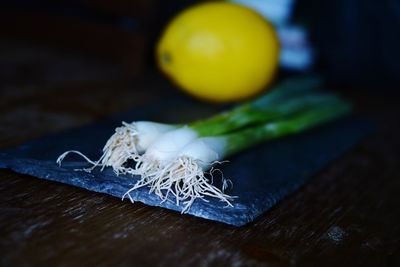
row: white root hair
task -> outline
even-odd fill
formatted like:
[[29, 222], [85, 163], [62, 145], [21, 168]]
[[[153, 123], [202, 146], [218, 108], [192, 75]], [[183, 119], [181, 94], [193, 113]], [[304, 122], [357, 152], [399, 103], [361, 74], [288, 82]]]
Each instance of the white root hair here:
[[[133, 202], [131, 192], [139, 188], [149, 186], [149, 194], [153, 193], [160, 197], [161, 201], [171, 201], [170, 195], [172, 195], [177, 206], [184, 205], [182, 213], [186, 213], [197, 198], [207, 202], [209, 201], [204, 197], [211, 197], [216, 198], [230, 206], [234, 206], [230, 202], [235, 198], [224, 193], [225, 189], [231, 184], [230, 180], [225, 179], [221, 171], [214, 168], [215, 164], [221, 162], [215, 161], [209, 165], [198, 159], [184, 155], [168, 160], [157, 160], [146, 153], [142, 155], [140, 149], [138, 149], [138, 130], [134, 123], [129, 124], [123, 121], [123, 126], [116, 128], [114, 133], [109, 139], [104, 147], [102, 156], [96, 161], [90, 159], [79, 151], [75, 150], [66, 151], [58, 157], [57, 162], [60, 166], [66, 156], [72, 153], [79, 155], [93, 166], [81, 170], [89, 172], [97, 167], [101, 167], [101, 172], [106, 167], [111, 167], [116, 175], [139, 175], [140, 177], [133, 187], [124, 194], [122, 199], [127, 197]], [[218, 171], [222, 176], [222, 189], [217, 188], [213, 183], [213, 172]], [[210, 169], [207, 174], [206, 169]]]
[[91, 160], [81, 152], [74, 150], [67, 151], [59, 156], [56, 162], [60, 165], [66, 156], [72, 153], [82, 157], [93, 166], [89, 168], [82, 169], [89, 172], [97, 167], [101, 167], [101, 171], [106, 167], [112, 167], [114, 172], [118, 175], [121, 174], [137, 174], [133, 168], [125, 167], [124, 164], [129, 160], [140, 161], [140, 156], [136, 147], [137, 139], [138, 132], [134, 123], [128, 124], [130, 123], [123, 122], [123, 126], [115, 128], [115, 133], [110, 137], [103, 148], [103, 153], [101, 157], [96, 161]]
[[210, 174], [210, 179], [206, 177], [206, 173], [201, 166], [205, 164], [199, 164], [198, 160], [185, 156], [179, 157], [166, 164], [161, 165], [158, 161], [149, 159], [144, 156], [136, 165], [136, 174], [142, 175], [140, 179], [131, 189], [126, 192], [122, 198], [128, 197], [133, 202], [130, 193], [139, 188], [146, 186], [150, 188], [148, 193], [153, 193], [160, 197], [162, 202], [170, 200], [169, 195], [174, 195], [176, 205], [185, 204], [182, 213], [187, 212], [193, 203], [198, 198], [208, 202], [204, 197], [208, 196], [216, 198], [224, 202], [229, 206], [233, 206], [230, 202], [235, 198], [224, 193], [224, 191], [230, 181], [223, 178], [223, 189], [221, 190], [214, 186], [212, 172], [218, 169], [211, 168]]

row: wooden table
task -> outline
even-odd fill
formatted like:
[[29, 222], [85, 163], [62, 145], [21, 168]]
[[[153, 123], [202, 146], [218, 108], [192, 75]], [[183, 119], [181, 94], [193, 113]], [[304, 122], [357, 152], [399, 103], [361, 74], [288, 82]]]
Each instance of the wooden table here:
[[[358, 90], [344, 93], [355, 102], [358, 112], [376, 121], [377, 131], [309, 181], [306, 185], [248, 226], [237, 228], [162, 209], [129, 202], [65, 185], [37, 179], [0, 169], [0, 266], [253, 266], [400, 266], [400, 178], [398, 165], [400, 161], [400, 140], [399, 108], [395, 97], [384, 97], [380, 94]], [[2, 84], [0, 95], [0, 147], [12, 146], [33, 138], [100, 120], [114, 113], [128, 110], [152, 103], [170, 94], [171, 90], [164, 80], [145, 75], [136, 81], [70, 81], [49, 82], [45, 79], [37, 79], [38, 73], [29, 73], [36, 68], [28, 67], [24, 69], [15, 68], [11, 77]]]

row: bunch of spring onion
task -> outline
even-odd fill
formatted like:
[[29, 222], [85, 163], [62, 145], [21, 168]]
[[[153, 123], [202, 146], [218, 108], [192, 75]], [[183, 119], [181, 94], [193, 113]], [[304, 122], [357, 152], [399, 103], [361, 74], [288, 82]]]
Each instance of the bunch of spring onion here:
[[82, 156], [93, 165], [88, 171], [96, 167], [112, 167], [116, 174], [124, 174], [139, 175], [139, 179], [133, 187], [125, 194], [133, 201], [130, 195], [132, 191], [145, 186], [149, 186], [149, 193], [155, 193], [164, 201], [170, 199], [171, 194], [175, 200], [177, 205], [184, 204], [183, 212], [189, 209], [192, 204], [197, 198], [214, 197], [231, 205], [232, 197], [224, 193], [227, 184], [225, 179], [221, 190], [212, 184], [212, 174], [215, 164], [250, 147], [265, 141], [300, 132], [344, 115], [350, 111], [350, 105], [345, 101], [333, 93], [321, 92], [318, 88], [321, 82], [315, 78], [305, 77], [288, 80], [282, 83], [269, 92], [253, 101], [248, 102], [210, 118], [187, 124], [165, 124], [147, 121], [138, 121], [130, 123], [123, 123], [108, 140], [103, 149], [103, 155], [96, 161], [92, 161], [78, 151], [67, 151], [56, 160], [60, 164], [66, 155], [70, 153], [77, 153]]

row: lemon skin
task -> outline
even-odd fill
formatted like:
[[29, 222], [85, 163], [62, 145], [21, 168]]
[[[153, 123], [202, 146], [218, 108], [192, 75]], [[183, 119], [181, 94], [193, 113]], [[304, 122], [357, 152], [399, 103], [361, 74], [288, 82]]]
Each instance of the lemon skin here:
[[179, 86], [182, 90], [195, 97], [212, 102], [230, 102], [239, 101], [253, 96], [264, 90], [273, 79], [278, 66], [279, 50], [279, 42], [273, 27], [263, 18], [252, 10], [236, 4], [219, 2], [199, 4], [185, 10], [177, 16], [168, 24], [159, 41], [156, 50], [156, 56], [159, 68]]

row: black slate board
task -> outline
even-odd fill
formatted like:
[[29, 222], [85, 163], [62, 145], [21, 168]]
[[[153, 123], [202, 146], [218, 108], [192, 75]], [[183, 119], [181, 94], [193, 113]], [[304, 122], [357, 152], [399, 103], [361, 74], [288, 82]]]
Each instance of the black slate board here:
[[[219, 168], [223, 171], [225, 177], [230, 179], [234, 186], [226, 193], [239, 197], [233, 201], [234, 207], [226, 207], [226, 204], [211, 198], [207, 202], [197, 199], [188, 212], [188, 214], [237, 226], [245, 225], [272, 207], [279, 201], [302, 185], [314, 174], [322, 169], [356, 143], [370, 131], [370, 125], [366, 121], [351, 117], [348, 117], [311, 130], [307, 132], [294, 136], [287, 137], [260, 145], [230, 159], [229, 163], [222, 164]], [[0, 151], [0, 168], [9, 168], [16, 172], [80, 187], [93, 191], [120, 197], [135, 183], [136, 177], [126, 176], [115, 176], [111, 169], [107, 169], [102, 172], [95, 170], [90, 173], [73, 170], [87, 166], [81, 158], [73, 156], [67, 158], [60, 168], [54, 160], [64, 151], [74, 149], [79, 150], [92, 159], [97, 159], [101, 154], [101, 149], [108, 138], [120, 124], [122, 120], [129, 121], [148, 119], [162, 121], [170, 120], [185, 115], [207, 113], [208, 107], [194, 106], [190, 103], [183, 104], [179, 101], [172, 101], [167, 105], [157, 106], [134, 112], [127, 113], [103, 122], [30, 141], [13, 149]], [[160, 199], [156, 196], [148, 193], [148, 188], [142, 188], [131, 193], [133, 199], [152, 206], [158, 206], [178, 211], [182, 210], [183, 206], [176, 206], [174, 202], [167, 201], [160, 203]], [[215, 181], [216, 185], [221, 181]]]

